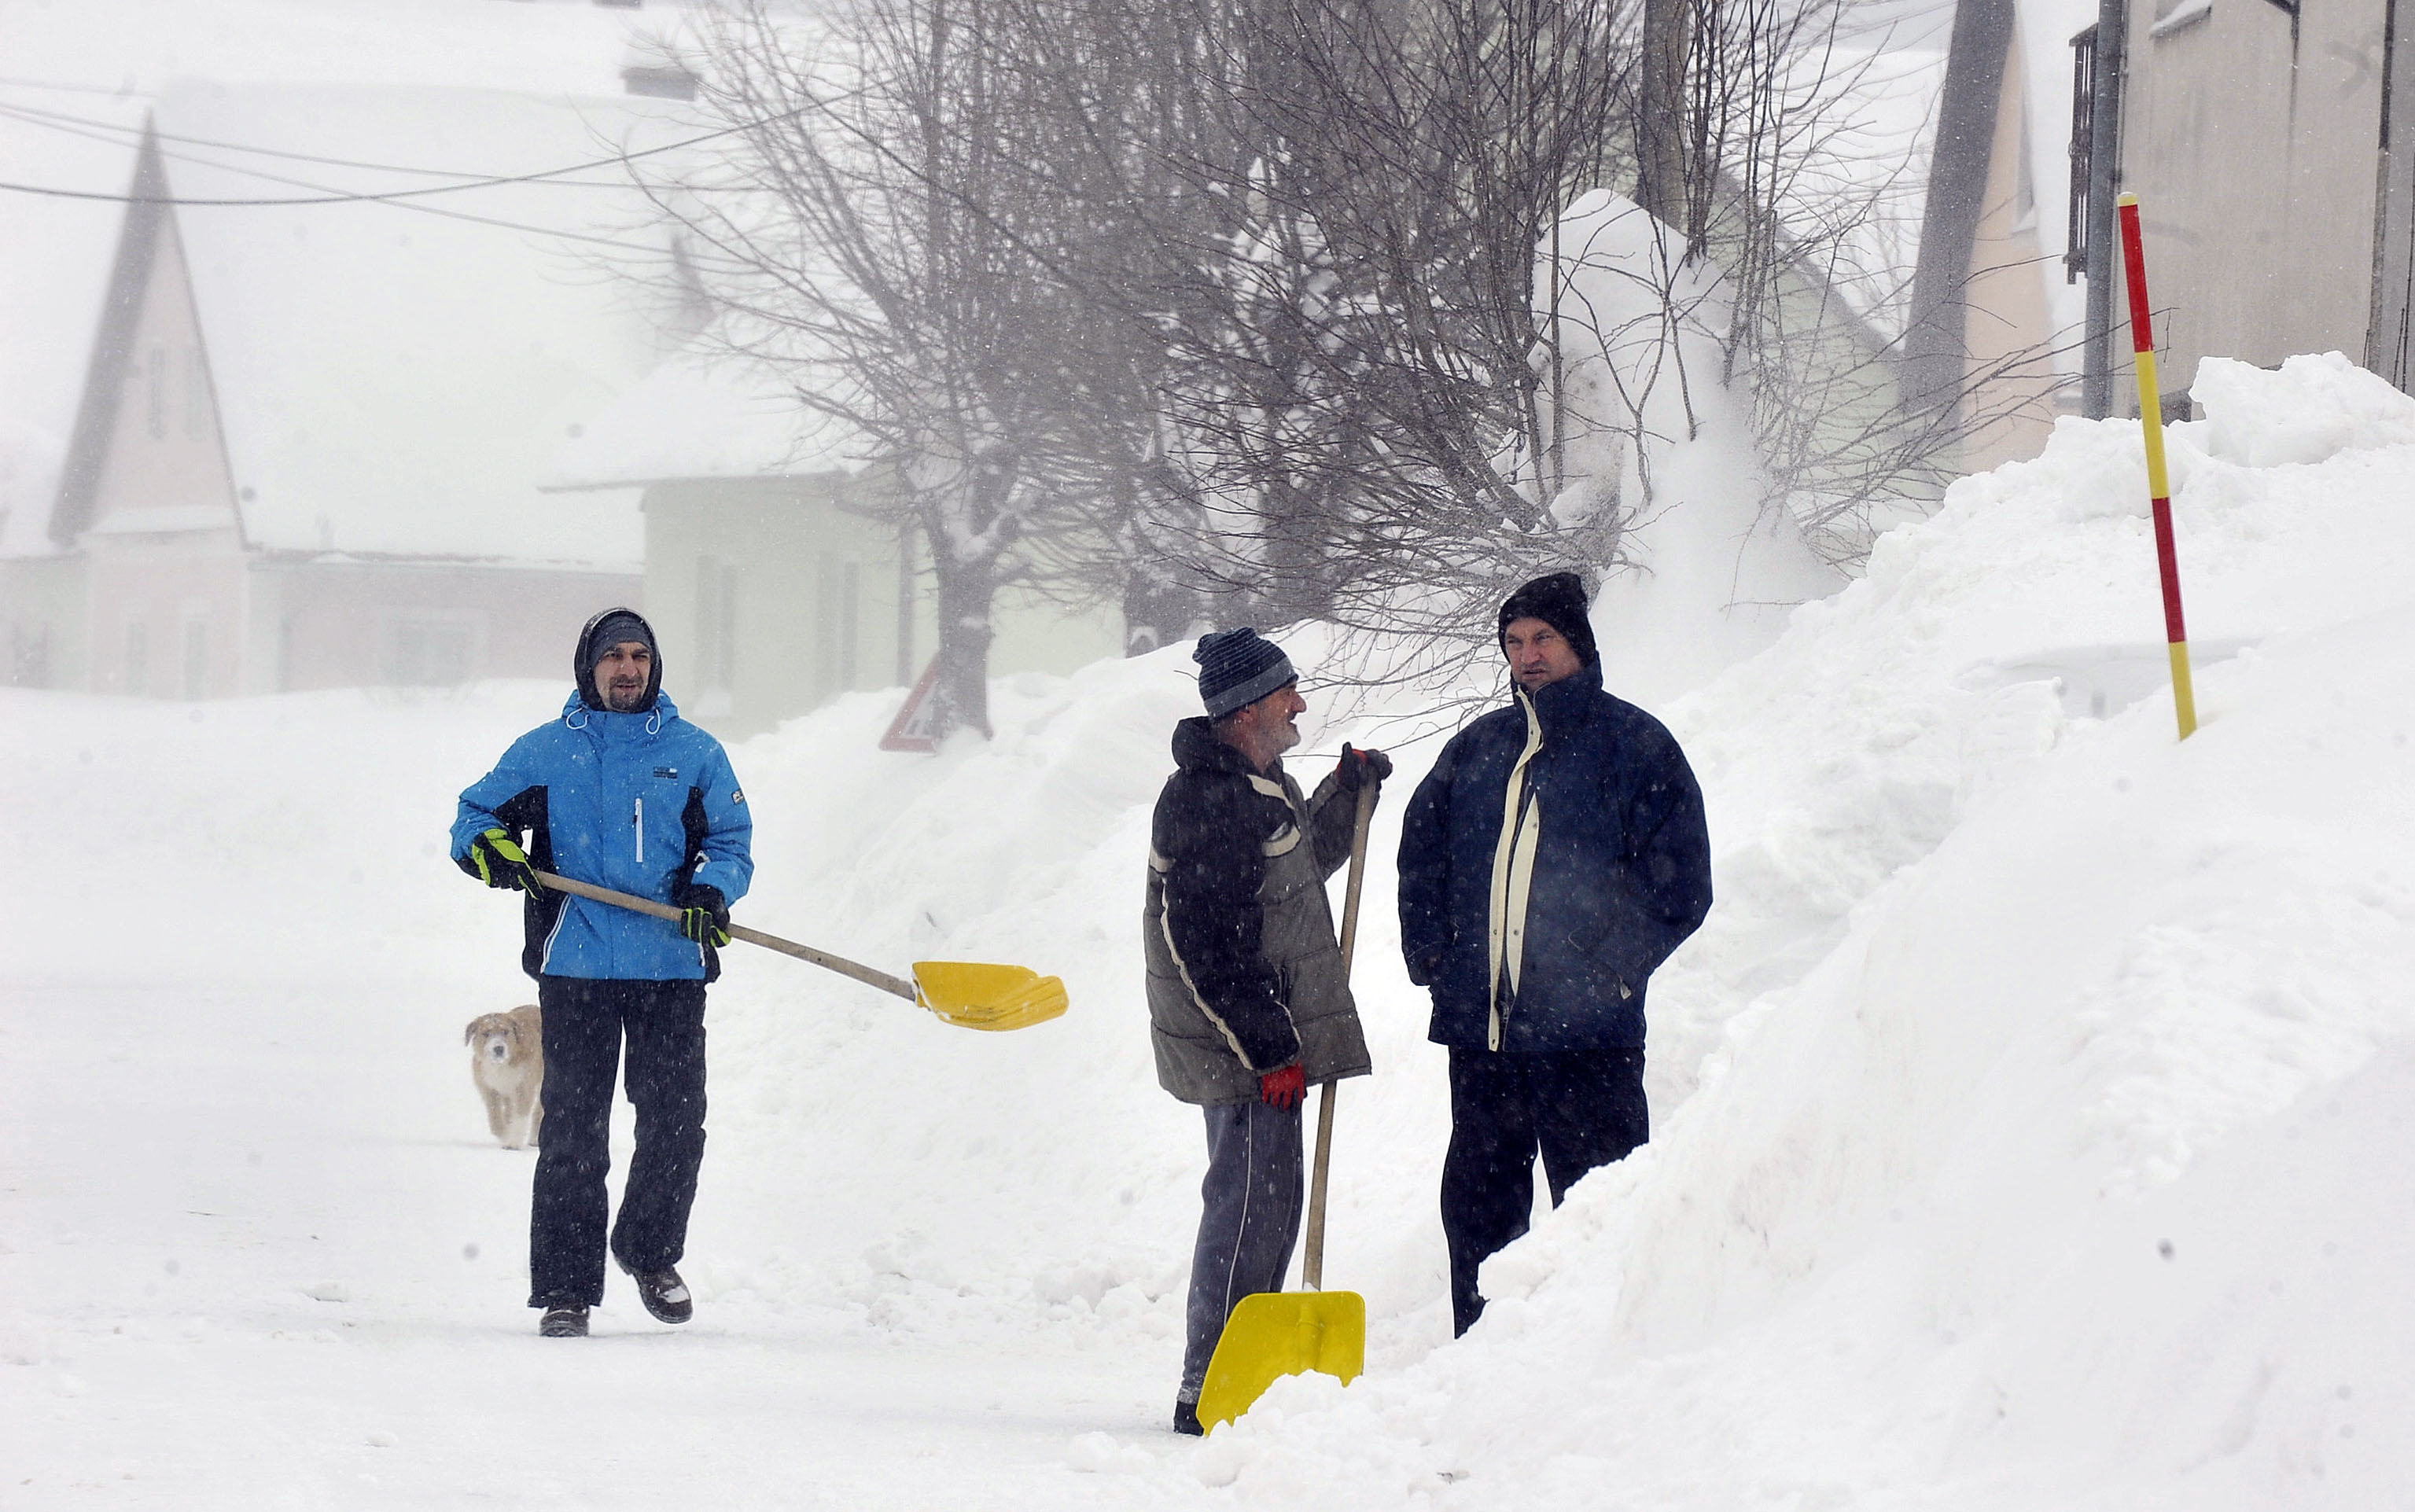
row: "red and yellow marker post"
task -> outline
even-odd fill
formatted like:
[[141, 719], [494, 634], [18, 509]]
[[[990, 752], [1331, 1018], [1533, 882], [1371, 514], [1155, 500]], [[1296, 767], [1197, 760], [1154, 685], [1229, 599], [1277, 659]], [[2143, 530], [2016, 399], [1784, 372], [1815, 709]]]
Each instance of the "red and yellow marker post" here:
[[2134, 338], [2137, 377], [2176, 712], [2180, 738], [2185, 740], [2197, 727], [2193, 688], [2177, 567], [2155, 354], [2146, 279], [2137, 195], [2125, 192], [2117, 201], [2126, 269], [2130, 319]]

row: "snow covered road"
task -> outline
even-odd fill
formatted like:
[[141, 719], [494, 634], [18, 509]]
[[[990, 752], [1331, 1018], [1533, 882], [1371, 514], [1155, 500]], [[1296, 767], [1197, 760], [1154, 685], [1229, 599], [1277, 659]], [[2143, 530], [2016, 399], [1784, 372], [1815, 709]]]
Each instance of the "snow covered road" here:
[[[790, 1133], [791, 1102], [843, 1119], [859, 1100], [953, 1148], [973, 1143], [914, 1089], [919, 1059], [953, 1054], [978, 1073], [1014, 1053], [1007, 1038], [960, 1034], [789, 963], [749, 958], [712, 996], [712, 1133], [685, 1267], [700, 1299], [696, 1322], [676, 1331], [652, 1322], [617, 1272], [586, 1342], [541, 1341], [524, 1300], [529, 1151], [502, 1150], [488, 1135], [461, 1040], [468, 1019], [533, 996], [517, 969], [517, 906], [463, 881], [440, 854], [454, 792], [560, 700], [555, 687], [502, 683], [467, 696], [309, 695], [198, 708], [0, 690], [0, 756], [10, 777], [0, 838], [18, 858], [73, 853], [68, 873], [17, 864], [0, 881], [0, 1506], [672, 1506], [1020, 1507], [1155, 1505], [1132, 1473], [1189, 1449], [1163, 1427], [1178, 1344], [1135, 1351], [1130, 1327], [1036, 1327], [1028, 1269], [980, 1247], [987, 1224], [864, 1258], [883, 1235], [932, 1232], [921, 1209], [969, 1192], [946, 1164], [924, 1190]], [[781, 1036], [881, 1040], [885, 1071], [817, 1065]], [[1173, 1303], [1161, 1278], [1124, 1292], [1148, 1336], [1170, 1331]], [[1060, 1314], [1105, 1298], [1106, 1280], [1059, 1283]], [[946, 1288], [899, 1275], [942, 1264], [962, 1280]], [[614, 1159], [630, 1149], [623, 1101]]]
[[[710, 1299], [686, 1329], [655, 1325], [618, 1277], [588, 1342], [540, 1341], [523, 1296], [528, 1152], [501, 1150], [487, 1135], [459, 1055], [428, 1053], [450, 1008], [342, 991], [55, 987], [11, 992], [0, 1028], [1, 1179], [8, 1218], [0, 1272], [8, 1474], [0, 1503], [10, 1507], [431, 1505], [736, 1506], [1132, 1505], [1132, 1493], [1071, 1467], [1068, 1445], [1102, 1427], [1147, 1439], [1165, 1393], [1157, 1364], [1100, 1352], [995, 1351], [883, 1340], [845, 1311]], [[812, 1186], [716, 1149], [692, 1249], [742, 1250], [792, 1224]]]

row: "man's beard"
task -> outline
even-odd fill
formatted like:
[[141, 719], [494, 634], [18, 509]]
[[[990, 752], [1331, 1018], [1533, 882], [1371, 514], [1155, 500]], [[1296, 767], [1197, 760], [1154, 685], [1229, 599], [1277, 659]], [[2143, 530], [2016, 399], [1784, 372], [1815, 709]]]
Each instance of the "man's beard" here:
[[645, 684], [641, 681], [632, 684], [615, 684], [606, 690], [605, 700], [610, 711], [636, 712], [643, 698]]

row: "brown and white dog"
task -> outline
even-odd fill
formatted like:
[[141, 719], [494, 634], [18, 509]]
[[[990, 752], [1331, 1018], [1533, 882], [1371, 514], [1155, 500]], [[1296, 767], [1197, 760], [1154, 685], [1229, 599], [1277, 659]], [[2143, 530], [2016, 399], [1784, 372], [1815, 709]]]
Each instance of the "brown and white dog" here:
[[509, 1011], [483, 1014], [466, 1025], [464, 1042], [472, 1048], [472, 1079], [487, 1107], [491, 1132], [506, 1149], [535, 1145], [543, 1116], [541, 1095], [544, 1072], [541, 1010], [532, 1003]]

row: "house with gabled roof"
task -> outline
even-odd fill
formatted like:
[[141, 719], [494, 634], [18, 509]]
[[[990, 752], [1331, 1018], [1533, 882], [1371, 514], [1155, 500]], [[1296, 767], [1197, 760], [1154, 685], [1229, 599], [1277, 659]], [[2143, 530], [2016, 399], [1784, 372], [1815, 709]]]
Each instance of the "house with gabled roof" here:
[[555, 451], [693, 329], [615, 270], [664, 251], [611, 156], [677, 129], [675, 108], [657, 101], [412, 86], [180, 84], [161, 92], [130, 155], [129, 190], [58, 481], [41, 522], [10, 520], [0, 565], [0, 612], [8, 621], [14, 682], [157, 696], [203, 696], [343, 685], [450, 683], [483, 676], [558, 676], [578, 625], [598, 607], [641, 599], [643, 538], [635, 501], [623, 494], [570, 499], [536, 487]]

